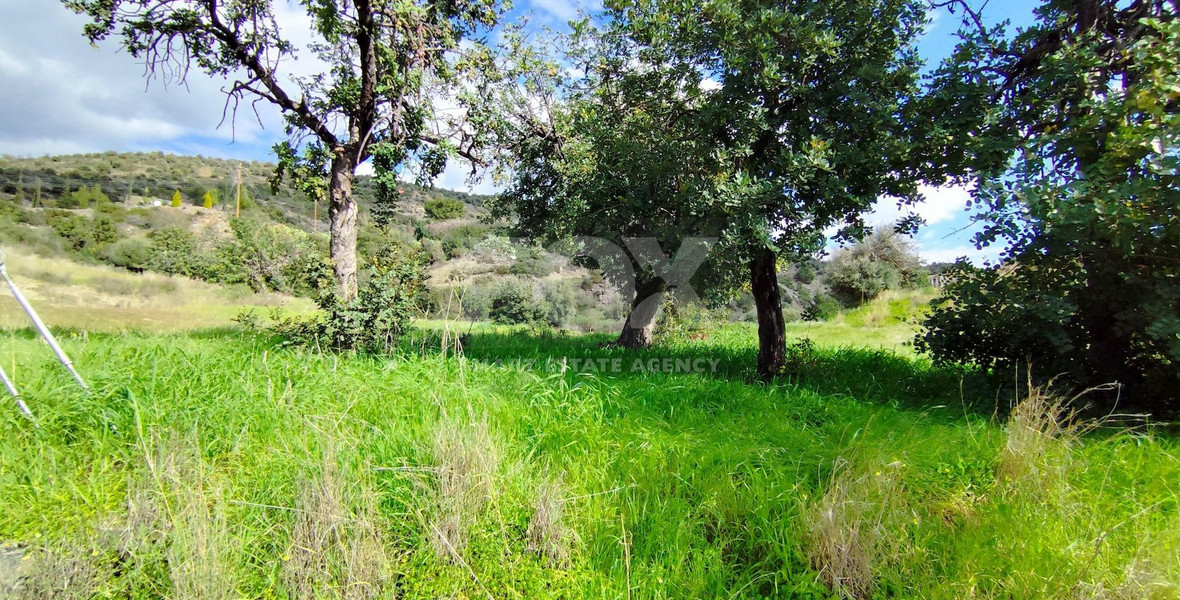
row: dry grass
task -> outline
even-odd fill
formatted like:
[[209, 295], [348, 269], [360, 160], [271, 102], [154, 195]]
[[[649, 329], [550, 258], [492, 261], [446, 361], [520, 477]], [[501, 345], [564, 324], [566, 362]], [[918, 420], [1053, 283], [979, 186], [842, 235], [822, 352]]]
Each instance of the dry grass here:
[[[64, 258], [48, 258], [35, 255], [24, 250], [5, 247], [3, 251], [8, 272], [48, 325], [98, 331], [118, 331], [129, 328], [152, 331], [177, 331], [232, 324], [233, 317], [245, 307], [280, 307], [298, 313], [310, 311], [314, 304], [309, 300], [277, 294], [255, 294], [243, 286], [220, 286], [190, 279], [153, 273], [136, 274], [109, 266], [81, 264]], [[29, 327], [28, 318], [4, 286], [0, 285], [0, 327]]]
[[822, 497], [806, 510], [810, 526], [806, 546], [813, 566], [819, 573], [824, 583], [838, 596], [850, 599], [870, 598], [876, 588], [874, 572], [889, 562], [893, 541], [889, 539], [887, 531], [897, 524], [899, 512], [905, 508], [900, 499], [900, 462], [894, 462], [870, 473], [858, 473], [846, 462], [838, 468]]
[[528, 546], [529, 550], [538, 553], [552, 566], [559, 567], [567, 564], [574, 539], [574, 535], [563, 520], [565, 506], [567, 501], [561, 475], [554, 478], [545, 478], [538, 488], [533, 515], [530, 519], [527, 531]]
[[347, 485], [361, 491], [354, 503], [346, 494], [345, 477], [341, 476], [335, 455], [329, 453], [325, 456], [322, 468], [300, 484], [290, 547], [283, 559], [281, 577], [291, 597], [299, 600], [319, 598], [325, 594], [346, 600], [368, 600], [379, 595], [385, 584], [388, 568], [388, 560], [378, 524], [375, 500], [363, 481], [352, 481]]
[[229, 567], [229, 545], [232, 539], [227, 529], [221, 494], [217, 492], [207, 495], [199, 478], [195, 478], [191, 485], [182, 485], [177, 489], [172, 518], [172, 527], [167, 554], [167, 558], [176, 600], [226, 600], [235, 597], [233, 586], [234, 579]]
[[1012, 482], [1032, 481], [1047, 485], [1060, 480], [1069, 464], [1066, 455], [1070, 447], [1077, 443], [1080, 435], [1095, 425], [1079, 419], [1077, 411], [1073, 406], [1078, 397], [1071, 399], [1052, 393], [1052, 383], [1042, 386], [1034, 386], [1030, 382], [1026, 393], [1013, 408], [1007, 422], [1006, 441], [999, 455], [997, 467], [997, 476], [1000, 480]]
[[52, 548], [46, 547], [27, 557], [33, 563], [16, 589], [14, 596], [22, 600], [86, 600], [98, 596], [104, 585], [113, 575], [110, 568], [103, 565], [81, 550], [68, 548]]
[[427, 523], [433, 547], [440, 557], [460, 561], [460, 555], [467, 544], [473, 526], [483, 513], [488, 501], [493, 497], [495, 477], [499, 467], [499, 456], [490, 434], [486, 417], [476, 419], [469, 411], [468, 423], [458, 423], [449, 420], [445, 414], [435, 436], [433, 448], [436, 472], [435, 485], [431, 491], [433, 512]]

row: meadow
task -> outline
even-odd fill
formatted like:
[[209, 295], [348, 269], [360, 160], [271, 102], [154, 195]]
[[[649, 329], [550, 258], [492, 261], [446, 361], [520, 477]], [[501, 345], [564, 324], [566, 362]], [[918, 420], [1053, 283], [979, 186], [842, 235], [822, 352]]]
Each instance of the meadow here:
[[[0, 412], [0, 535], [22, 580], [12, 597], [36, 598], [1176, 598], [1180, 587], [1180, 465], [1176, 439], [1163, 426], [1071, 419], [1055, 397], [1027, 389], [1018, 398], [971, 372], [933, 367], [904, 344], [914, 325], [888, 319], [888, 307], [864, 325], [865, 315], [794, 327], [789, 374], [772, 385], [756, 383], [752, 370], [755, 340], [749, 325], [718, 326], [694, 335], [671, 333], [654, 348], [639, 353], [600, 347], [611, 337], [434, 322], [413, 331], [393, 356], [334, 354], [289, 347], [263, 334], [229, 328], [173, 333], [69, 333], [61, 340], [92, 387], [80, 392], [29, 330], [10, 330], [0, 341], [0, 359], [16, 378], [37, 419], [32, 423], [10, 405]], [[633, 371], [636, 358], [646, 365], [710, 365], [701, 372]]]
[[[9, 274], [46, 322], [54, 326], [94, 332], [115, 332], [129, 330], [145, 332], [172, 332], [231, 325], [240, 312], [252, 308], [262, 311], [279, 310], [288, 313], [304, 313], [315, 308], [311, 300], [276, 293], [258, 294], [243, 285], [235, 286], [215, 285], [183, 277], [150, 272], [136, 273], [106, 265], [80, 263], [66, 258], [40, 256], [19, 247], [4, 246], [0, 249], [3, 253]], [[4, 285], [0, 283], [0, 327], [15, 328], [27, 326], [28, 318]]]

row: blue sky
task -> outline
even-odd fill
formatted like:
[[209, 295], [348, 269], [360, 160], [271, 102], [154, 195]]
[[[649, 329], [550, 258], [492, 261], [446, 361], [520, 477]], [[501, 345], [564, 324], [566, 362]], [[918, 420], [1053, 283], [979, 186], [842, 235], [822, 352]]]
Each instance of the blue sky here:
[[[79, 33], [85, 20], [64, 8], [57, 0], [0, 0], [0, 90], [0, 153], [25, 156], [103, 151], [159, 151], [249, 160], [272, 160], [270, 147], [282, 138], [282, 125], [276, 110], [260, 105], [257, 118], [247, 106], [241, 109], [233, 127], [222, 121], [225, 82], [213, 80], [194, 72], [184, 85], [145, 84], [142, 66], [107, 42], [93, 49]], [[997, 249], [979, 252], [970, 243], [972, 231], [965, 209], [967, 190], [953, 188], [927, 188], [927, 202], [915, 209], [929, 224], [915, 237], [919, 250], [928, 261], [951, 260], [959, 255], [977, 260], [995, 256]], [[511, 21], [528, 15], [532, 24], [560, 30], [581, 10], [598, 10], [598, 0], [580, 4], [555, 0], [519, 0], [509, 16]], [[930, 65], [945, 57], [954, 46], [959, 17], [942, 11], [933, 16], [933, 22], [918, 48]], [[1035, 2], [1016, 0], [990, 0], [983, 11], [987, 20], [1010, 19], [1016, 26], [1030, 23]], [[299, 3], [276, 0], [279, 23], [293, 31], [306, 30]], [[434, 183], [440, 187], [468, 190], [462, 166], [454, 165]], [[870, 219], [883, 225], [901, 216], [889, 200], [883, 200]], [[473, 189], [485, 193], [497, 189], [488, 178]]]

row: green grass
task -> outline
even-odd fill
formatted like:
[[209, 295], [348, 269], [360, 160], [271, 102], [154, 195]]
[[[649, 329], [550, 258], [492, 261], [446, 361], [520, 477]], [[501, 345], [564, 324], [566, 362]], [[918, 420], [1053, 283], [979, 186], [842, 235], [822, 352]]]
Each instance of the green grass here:
[[[751, 381], [754, 341], [746, 327], [724, 327], [703, 341], [673, 340], [638, 354], [598, 346], [612, 336], [539, 336], [491, 327], [471, 334], [462, 357], [440, 355], [438, 328], [415, 333], [398, 356], [377, 358], [278, 348], [261, 337], [230, 330], [185, 334], [73, 335], [62, 340], [93, 388], [82, 394], [27, 330], [0, 337], [0, 364], [12, 370], [38, 420], [36, 427], [10, 406], [0, 412], [0, 540], [27, 546], [33, 571], [52, 583], [71, 573], [75, 587], [98, 597], [306, 597], [387, 598], [825, 598], [832, 584], [878, 597], [966, 598], [1176, 598], [1180, 565], [1180, 463], [1175, 440], [1161, 431], [1104, 429], [1023, 446], [994, 415], [987, 391], [958, 373], [887, 350], [820, 345], [812, 352], [795, 345], [790, 375], [774, 386]], [[654, 374], [629, 371], [635, 359], [716, 359], [715, 373]], [[618, 358], [624, 373], [574, 371], [571, 358]], [[996, 472], [1003, 448], [1029, 469], [1024, 477], [1001, 479]], [[815, 340], [835, 341], [845, 325], [815, 325], [808, 331]]]

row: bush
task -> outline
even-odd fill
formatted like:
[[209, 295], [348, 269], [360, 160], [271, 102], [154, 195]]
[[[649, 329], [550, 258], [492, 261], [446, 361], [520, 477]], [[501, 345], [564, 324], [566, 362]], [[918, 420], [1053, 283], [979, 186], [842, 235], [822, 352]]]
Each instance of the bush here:
[[488, 234], [487, 227], [471, 224], [455, 227], [442, 234], [441, 241], [444, 252], [451, 258], [458, 258], [470, 250]]
[[147, 265], [149, 269], [166, 274], [193, 277], [204, 274], [197, 256], [197, 250], [195, 237], [190, 230], [170, 226], [153, 232], [150, 237], [149, 255]]
[[856, 306], [874, 298], [887, 289], [914, 288], [927, 281], [928, 274], [921, 266], [920, 260], [906, 239], [897, 234], [887, 231], [878, 231], [860, 241], [851, 248], [837, 251], [825, 272], [825, 278], [835, 297], [847, 306]]
[[426, 292], [423, 269], [416, 260], [406, 259], [392, 265], [379, 260], [370, 265], [367, 276], [359, 287], [357, 297], [349, 301], [343, 301], [334, 293], [323, 294], [319, 300], [321, 312], [311, 319], [283, 321], [274, 330], [290, 343], [304, 345], [321, 345], [336, 350], [354, 350], [376, 353], [388, 352], [394, 348], [408, 326]]
[[511, 281], [504, 284], [492, 299], [489, 315], [494, 322], [502, 324], [524, 324], [535, 325], [546, 321], [550, 309], [543, 300], [536, 299], [531, 285], [525, 282]]
[[137, 237], [123, 239], [107, 247], [104, 253], [104, 257], [110, 264], [138, 273], [147, 269], [151, 259], [151, 246], [147, 239]]
[[835, 317], [839, 313], [841, 306], [839, 302], [831, 296], [824, 294], [817, 294], [813, 300], [806, 306], [801, 316], [803, 320], [810, 321], [825, 321]]
[[[948, 283], [935, 301], [916, 343], [918, 350], [930, 353], [936, 364], [971, 363], [987, 368], [1006, 370], [1030, 366], [1043, 377], [1063, 375], [1071, 382], [1089, 387], [1118, 381], [1128, 389], [1105, 399], [1097, 395], [1088, 396], [1091, 400], [1128, 403], [1164, 414], [1180, 409], [1180, 341], [1180, 318], [1175, 307], [1180, 306], [1180, 287], [1159, 284], [1151, 271], [1122, 270], [1119, 287], [1108, 295], [1100, 295], [1087, 282], [1087, 274], [1082, 265], [1035, 253], [1022, 263], [980, 268], [961, 262], [947, 272]], [[1117, 325], [1115, 336], [1102, 329], [1103, 322], [1088, 322], [1082, 308], [1085, 302], [1104, 301]]]
[[794, 276], [795, 280], [805, 285], [811, 284], [815, 279], [816, 276], [814, 268], [807, 262], [797, 265]]
[[464, 203], [458, 200], [447, 197], [439, 197], [427, 200], [424, 204], [424, 208], [427, 215], [436, 220], [445, 220], [463, 217], [466, 211]]

